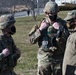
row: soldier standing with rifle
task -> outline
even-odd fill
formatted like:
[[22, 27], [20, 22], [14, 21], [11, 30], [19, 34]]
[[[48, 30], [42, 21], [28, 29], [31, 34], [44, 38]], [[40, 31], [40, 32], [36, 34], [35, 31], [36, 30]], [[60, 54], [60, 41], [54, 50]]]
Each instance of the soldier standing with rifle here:
[[[38, 68], [37, 75], [53, 75], [51, 74], [56, 75], [61, 75], [61, 67], [63, 58], [65, 45], [63, 41], [64, 41], [65, 37], [68, 37], [66, 36], [62, 37], [62, 34], [64, 30], [64, 28], [67, 32], [68, 34], [68, 30], [66, 26], [66, 22], [60, 18], [57, 17], [58, 10], [59, 12], [58, 6], [54, 1], [50, 1], [46, 3], [44, 10], [44, 12], [46, 16], [46, 18], [44, 18], [39, 27], [35, 26], [34, 30], [33, 28], [32, 31], [29, 33], [30, 41], [33, 45], [34, 44], [37, 42], [38, 42], [38, 45], [39, 47], [37, 59], [38, 59]], [[52, 43], [50, 41], [51, 38], [48, 36], [48, 29], [50, 33], [50, 29], [51, 27], [49, 26], [54, 26], [55, 30], [57, 29], [59, 37], [60, 38], [55, 39], [58, 41], [58, 45], [56, 42], [56, 47], [58, 48], [54, 49], [50, 49], [51, 46], [52, 48]], [[63, 39], [60, 41], [58, 40]], [[55, 24], [55, 25], [52, 24], [56, 23]], [[53, 33], [52, 36], [54, 36]], [[66, 44], [66, 39], [65, 42]]]
[[2, 34], [0, 36], [0, 75], [16, 75], [14, 71], [13, 70], [16, 65], [17, 65], [17, 61], [20, 56], [21, 52], [20, 51], [16, 46], [11, 35], [14, 35], [12, 34], [16, 33], [16, 29], [14, 25], [15, 24], [15, 20], [13, 15], [4, 15], [0, 16], [0, 29], [2, 32]]

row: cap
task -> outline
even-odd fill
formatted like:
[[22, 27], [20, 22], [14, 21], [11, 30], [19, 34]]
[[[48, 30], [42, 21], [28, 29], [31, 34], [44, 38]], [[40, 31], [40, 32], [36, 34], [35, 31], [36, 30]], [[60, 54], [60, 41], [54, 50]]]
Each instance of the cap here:
[[68, 21], [68, 20], [76, 18], [76, 10], [71, 10], [73, 11], [68, 12], [67, 16], [64, 20]]
[[15, 23], [15, 19], [13, 15], [12, 14], [10, 15], [1, 15], [0, 18], [0, 29], [4, 29], [8, 24]]

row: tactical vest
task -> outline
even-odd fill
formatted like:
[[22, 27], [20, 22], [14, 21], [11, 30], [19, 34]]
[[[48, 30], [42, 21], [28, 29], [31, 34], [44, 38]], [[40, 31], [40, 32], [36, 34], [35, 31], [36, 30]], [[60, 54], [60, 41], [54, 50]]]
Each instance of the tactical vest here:
[[[49, 24], [47, 28], [41, 31], [37, 30], [39, 27], [35, 27], [34, 25], [34, 27], [29, 35], [30, 39], [32, 44], [35, 44], [37, 41], [40, 49], [41, 48], [43, 50], [48, 52], [49, 51], [49, 47], [51, 47], [52, 46], [50, 40], [49, 42], [50, 38], [47, 33], [48, 28], [51, 26], [48, 22], [48, 24]], [[53, 54], [58, 55], [62, 53], [64, 53], [65, 49], [66, 42], [68, 35], [69, 37], [69, 32], [66, 26], [66, 22], [60, 18], [57, 19], [58, 24], [59, 22], [62, 27], [61, 31], [62, 29], [62, 34], [59, 42], [57, 42], [57, 49], [54, 53], [53, 51]], [[46, 19], [47, 18], [43, 19], [46, 23]], [[43, 21], [39, 22], [41, 23]], [[40, 25], [41, 25], [42, 24], [40, 24]]]
[[[57, 22], [60, 23], [61, 27], [61, 33], [62, 31], [61, 35], [62, 34], [60, 38], [60, 39], [59, 43], [58, 41], [56, 45], [57, 48], [58, 49], [53, 52], [54, 56], [57, 55], [55, 56], [62, 54], [60, 55], [64, 54], [66, 43], [67, 39], [69, 35], [69, 32], [66, 26], [66, 22], [60, 18], [59, 19], [58, 17]], [[47, 52], [50, 51], [49, 48], [49, 47], [53, 46], [52, 45], [50, 41], [51, 38], [48, 36], [47, 32], [48, 28], [50, 31], [50, 25], [51, 27], [50, 23], [49, 25], [46, 29], [41, 32], [41, 36], [38, 41], [39, 47], [43, 48], [41, 49]], [[58, 31], [53, 31], [56, 33]], [[46, 22], [46, 21], [45, 20], [45, 22]]]

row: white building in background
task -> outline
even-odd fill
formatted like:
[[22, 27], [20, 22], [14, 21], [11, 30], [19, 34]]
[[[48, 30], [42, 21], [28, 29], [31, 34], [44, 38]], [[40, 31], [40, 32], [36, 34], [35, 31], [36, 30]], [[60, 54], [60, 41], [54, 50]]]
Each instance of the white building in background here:
[[55, 0], [55, 1], [60, 7], [62, 4], [63, 3], [69, 3], [76, 4], [76, 0]]
[[76, 0], [62, 0], [62, 2], [69, 3], [75, 4], [76, 2]]

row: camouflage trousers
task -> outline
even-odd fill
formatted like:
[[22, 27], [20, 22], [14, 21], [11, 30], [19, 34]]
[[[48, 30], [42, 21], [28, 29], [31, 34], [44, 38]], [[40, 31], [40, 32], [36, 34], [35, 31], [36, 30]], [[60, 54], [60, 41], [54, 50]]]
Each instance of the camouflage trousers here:
[[46, 64], [42, 62], [38, 62], [38, 70], [37, 75], [61, 75], [62, 73], [62, 64], [59, 62], [51, 62]]
[[2, 71], [1, 73], [0, 71], [0, 75], [18, 75], [13, 71]]
[[61, 75], [62, 71], [62, 58], [63, 56], [62, 55], [60, 56], [61, 55], [57, 56], [53, 56], [51, 52], [46, 52], [42, 50], [41, 51], [41, 47], [38, 51], [37, 60], [38, 58], [38, 64], [37, 75]]

